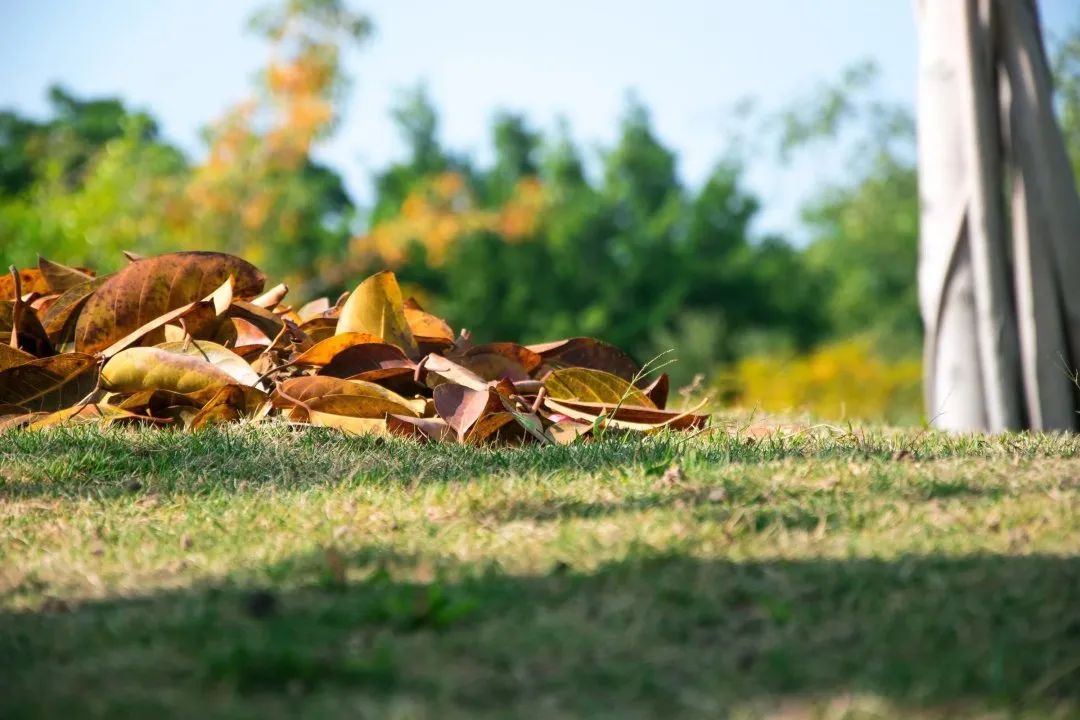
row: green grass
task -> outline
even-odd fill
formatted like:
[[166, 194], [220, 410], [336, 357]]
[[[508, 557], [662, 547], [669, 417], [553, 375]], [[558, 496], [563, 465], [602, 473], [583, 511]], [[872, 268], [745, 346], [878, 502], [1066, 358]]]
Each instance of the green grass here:
[[[1080, 717], [1080, 438], [1056, 436], [951, 437], [927, 432], [820, 428], [793, 435], [618, 438], [567, 448], [476, 449], [365, 439], [274, 424], [187, 434], [159, 431], [74, 429], [0, 435], [0, 717], [137, 717], [609, 718]], [[681, 479], [663, 475], [672, 462], [682, 467]]]

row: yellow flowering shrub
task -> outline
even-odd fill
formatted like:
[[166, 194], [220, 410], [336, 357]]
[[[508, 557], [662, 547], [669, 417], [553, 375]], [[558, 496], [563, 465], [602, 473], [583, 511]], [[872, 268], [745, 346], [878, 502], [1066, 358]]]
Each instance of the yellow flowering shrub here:
[[869, 340], [857, 338], [824, 345], [805, 356], [751, 355], [740, 360], [724, 381], [738, 406], [768, 412], [807, 412], [819, 418], [830, 420], [857, 419], [909, 423], [918, 421], [922, 412], [921, 389], [921, 361], [908, 358], [885, 360], [875, 353]]

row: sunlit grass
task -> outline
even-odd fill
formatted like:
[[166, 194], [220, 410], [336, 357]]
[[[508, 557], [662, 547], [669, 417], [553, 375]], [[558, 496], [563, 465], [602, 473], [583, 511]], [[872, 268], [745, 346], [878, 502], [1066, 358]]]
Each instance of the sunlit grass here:
[[347, 437], [275, 423], [192, 434], [126, 429], [8, 433], [0, 444], [0, 715], [204, 717], [346, 716], [397, 717], [980, 717], [995, 714], [1069, 718], [1080, 711], [1080, 442], [1069, 436], [951, 437], [927, 431], [824, 427], [766, 434], [722, 430], [690, 439], [676, 434], [560, 448], [484, 449]]

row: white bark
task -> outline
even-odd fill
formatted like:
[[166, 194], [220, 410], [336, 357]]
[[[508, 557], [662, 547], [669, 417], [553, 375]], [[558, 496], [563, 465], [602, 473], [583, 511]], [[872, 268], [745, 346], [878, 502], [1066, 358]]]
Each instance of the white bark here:
[[[920, 200], [920, 305], [926, 331], [925, 351], [927, 412], [936, 426], [953, 430], [1002, 430], [1027, 426], [1043, 429], [1072, 429], [1077, 421], [1076, 391], [1066, 373], [1080, 356], [1080, 289], [1069, 288], [1068, 278], [1080, 277], [1080, 203], [1051, 105], [1049, 75], [1033, 0], [919, 0], [920, 59], [918, 120]], [[1005, 201], [1005, 177], [1010, 183], [1012, 254]]]

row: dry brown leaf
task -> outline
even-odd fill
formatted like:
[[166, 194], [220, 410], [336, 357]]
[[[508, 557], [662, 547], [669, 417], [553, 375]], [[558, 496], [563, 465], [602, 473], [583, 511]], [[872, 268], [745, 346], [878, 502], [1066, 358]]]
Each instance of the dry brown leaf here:
[[8, 339], [8, 344], [12, 347], [17, 347], [37, 357], [42, 357], [54, 354], [54, 349], [48, 336], [32, 307], [23, 298], [16, 298], [10, 301], [0, 301], [0, 311], [5, 317], [0, 326], [10, 331], [11, 335]]
[[19, 415], [12, 414], [10, 415], [0, 416], [0, 433], [5, 431], [28, 426], [38, 419], [49, 415], [45, 412], [35, 412]]
[[396, 402], [379, 395], [356, 395], [335, 394], [321, 396], [309, 399], [305, 403], [305, 407], [310, 413], [316, 411], [352, 417], [365, 418], [385, 418], [388, 414], [411, 415], [420, 415], [406, 402]]
[[331, 308], [328, 298], [323, 297], [311, 301], [302, 306], [297, 313], [303, 323], [315, 318], [324, 316]]
[[26, 429], [33, 431], [40, 430], [61, 425], [91, 423], [107, 424], [119, 420], [143, 420], [147, 419], [111, 404], [92, 404], [78, 405], [53, 412], [34, 420]]
[[426, 356], [422, 362], [425, 373], [425, 381], [429, 387], [435, 388], [445, 383], [451, 383], [465, 386], [471, 389], [481, 391], [486, 390], [489, 382], [472, 371], [442, 356], [433, 354]]
[[87, 353], [99, 352], [169, 312], [205, 298], [223, 285], [230, 276], [234, 277], [233, 294], [240, 298], [253, 296], [261, 292], [265, 279], [263, 273], [242, 259], [221, 253], [197, 252], [180, 252], [139, 260], [130, 264], [114, 274], [90, 296], [78, 318], [75, 337], [76, 349]]
[[42, 277], [52, 293], [63, 294], [74, 287], [85, 284], [93, 279], [93, 272], [87, 268], [75, 268], [53, 262], [39, 256], [38, 267]]
[[392, 414], [386, 417], [387, 428], [390, 434], [428, 441], [441, 442], [452, 442], [456, 440], [455, 432], [442, 418], [414, 417]]
[[[23, 297], [33, 294], [47, 294], [50, 290], [49, 285], [39, 269], [24, 269], [17, 271]], [[16, 286], [15, 279], [9, 274], [1, 274], [0, 279], [0, 299], [13, 300], [16, 296]]]
[[344, 378], [352, 377], [362, 374], [377, 378], [392, 377], [403, 374], [414, 374], [415, 364], [409, 360], [398, 347], [380, 342], [353, 345], [340, 352], [327, 364], [318, 371], [319, 375]]
[[0, 371], [0, 403], [18, 405], [35, 412], [52, 412], [79, 403], [94, 389], [97, 383], [97, 362], [92, 356], [76, 353], [71, 353], [38, 359]]
[[0, 343], [0, 371], [13, 367], [27, 363], [35, 359], [34, 356], [20, 349], [10, 347], [8, 344]]
[[226, 403], [221, 403], [207, 406], [200, 410], [186, 422], [187, 428], [194, 431], [207, 427], [235, 422], [239, 421], [243, 416], [239, 409]]
[[627, 353], [614, 346], [594, 338], [578, 337], [547, 343], [526, 346], [531, 350], [542, 356], [546, 364], [553, 368], [580, 367], [601, 370], [618, 376], [627, 381], [633, 381], [641, 367]]
[[591, 422], [601, 415], [605, 416], [607, 424], [613, 427], [631, 430], [647, 431], [667, 427], [677, 430], [696, 429], [703, 427], [707, 421], [707, 416], [695, 414], [689, 411], [681, 412], [651, 408], [609, 404], [544, 398], [544, 405], [550, 410], [570, 418]]
[[229, 318], [245, 320], [250, 323], [268, 338], [272, 340], [288, 332], [289, 328], [287, 321], [268, 310], [243, 300], [234, 300], [225, 312]]
[[[336, 332], [338, 322], [336, 318], [322, 317], [318, 317], [304, 322], [299, 326], [299, 330], [307, 336], [313, 344], [326, 340], [334, 336]], [[382, 342], [381, 338], [376, 338], [377, 341]]]
[[667, 373], [663, 373], [651, 382], [643, 385], [639, 384], [642, 390], [652, 401], [657, 408], [664, 409], [668, 399], [670, 388], [670, 381]]
[[274, 406], [280, 408], [307, 407], [311, 401], [329, 396], [355, 396], [383, 402], [390, 413], [418, 415], [423, 411], [423, 401], [409, 400], [379, 385], [368, 382], [321, 376], [304, 376], [283, 381], [271, 396]]
[[313, 410], [308, 413], [308, 423], [317, 426], [335, 428], [355, 436], [380, 435], [388, 435], [386, 419], [366, 418], [339, 415]]
[[[323, 366], [329, 364], [341, 352], [355, 345], [370, 344], [383, 344], [381, 339], [368, 333], [358, 332], [348, 332], [338, 335], [334, 335], [317, 342], [294, 359], [292, 363], [302, 366]], [[397, 352], [404, 357], [400, 350]]]
[[289, 290], [288, 286], [281, 282], [257, 297], [251, 300], [251, 304], [266, 309], [273, 309], [286, 296]]
[[563, 445], [568, 445], [574, 442], [580, 437], [588, 435], [592, 428], [592, 424], [568, 418], [564, 418], [556, 421], [546, 429], [556, 444]]
[[542, 364], [543, 359], [541, 355], [526, 347], [516, 343], [504, 342], [496, 342], [472, 346], [461, 353], [461, 357], [472, 357], [492, 355], [500, 356], [512, 361], [518, 365], [527, 373], [531, 373]]
[[435, 409], [437, 413], [454, 431], [460, 441], [464, 441], [466, 435], [480, 419], [487, 415], [503, 411], [503, 405], [499, 394], [491, 388], [473, 389], [454, 383], [445, 383], [435, 388], [433, 394]]
[[[216, 332], [217, 318], [229, 307], [232, 300], [235, 281], [230, 275], [204, 299], [186, 304], [169, 311], [136, 328], [110, 345], [97, 351], [99, 356], [108, 359], [131, 346], [141, 342], [149, 343], [162, 342], [164, 338], [164, 327], [171, 323], [181, 323], [193, 337], [199, 337]], [[84, 311], [79, 320], [81, 324]]]
[[494, 412], [483, 416], [475, 423], [465, 436], [464, 441], [473, 444], [481, 444], [488, 441], [496, 434], [508, 426], [517, 426], [514, 414], [507, 412]]
[[454, 360], [462, 366], [471, 371], [484, 380], [489, 382], [493, 381], [508, 380], [515, 383], [522, 383], [532, 379], [528, 372], [516, 361], [501, 355], [485, 353], [458, 357]]
[[54, 345], [60, 345], [73, 342], [79, 313], [91, 295], [108, 280], [110, 276], [106, 275], [83, 283], [70, 288], [52, 303], [41, 317], [42, 324]]

